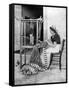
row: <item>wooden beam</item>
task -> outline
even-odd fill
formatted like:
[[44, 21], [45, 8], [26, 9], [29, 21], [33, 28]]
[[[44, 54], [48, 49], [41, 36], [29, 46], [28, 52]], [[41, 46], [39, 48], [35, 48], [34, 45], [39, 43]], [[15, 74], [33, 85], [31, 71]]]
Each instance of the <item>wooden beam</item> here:
[[36, 21], [43, 22], [45, 21], [42, 19], [27, 19], [19, 18], [15, 17], [16, 20], [27, 22], [32, 22], [30, 21], [34, 22], [38, 22]]
[[37, 27], [36, 31], [37, 29], [36, 34], [36, 43], [38, 43], [38, 20], [36, 24], [37, 25], [36, 29]]

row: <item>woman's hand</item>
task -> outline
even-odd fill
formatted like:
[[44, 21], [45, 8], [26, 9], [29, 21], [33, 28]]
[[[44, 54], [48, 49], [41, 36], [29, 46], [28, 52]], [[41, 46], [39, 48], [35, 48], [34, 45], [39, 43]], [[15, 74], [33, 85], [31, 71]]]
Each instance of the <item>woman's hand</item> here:
[[40, 47], [40, 43], [37, 43], [36, 46], [37, 47], [39, 48]]
[[56, 47], [57, 43], [55, 42], [54, 41], [53, 47]]
[[54, 48], [54, 46], [55, 48], [57, 44], [56, 43], [55, 41], [53, 45], [53, 43], [49, 45]]

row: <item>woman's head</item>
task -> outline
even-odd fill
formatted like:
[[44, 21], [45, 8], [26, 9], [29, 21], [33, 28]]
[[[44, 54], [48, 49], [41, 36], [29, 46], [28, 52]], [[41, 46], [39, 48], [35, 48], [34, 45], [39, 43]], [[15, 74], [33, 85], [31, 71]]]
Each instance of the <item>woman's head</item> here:
[[57, 34], [56, 30], [52, 25], [50, 28], [50, 31], [52, 35]]

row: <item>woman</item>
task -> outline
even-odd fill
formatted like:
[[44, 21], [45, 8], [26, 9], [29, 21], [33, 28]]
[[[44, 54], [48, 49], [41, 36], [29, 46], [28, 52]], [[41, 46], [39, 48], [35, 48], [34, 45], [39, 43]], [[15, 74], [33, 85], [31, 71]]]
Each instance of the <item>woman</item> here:
[[48, 39], [47, 41], [50, 47], [46, 50], [47, 56], [47, 65], [49, 66], [50, 61], [50, 57], [51, 53], [55, 53], [59, 52], [60, 48], [61, 40], [60, 42], [60, 37], [56, 30], [57, 29], [53, 29], [55, 28], [51, 26], [50, 29], [51, 36], [49, 41]]

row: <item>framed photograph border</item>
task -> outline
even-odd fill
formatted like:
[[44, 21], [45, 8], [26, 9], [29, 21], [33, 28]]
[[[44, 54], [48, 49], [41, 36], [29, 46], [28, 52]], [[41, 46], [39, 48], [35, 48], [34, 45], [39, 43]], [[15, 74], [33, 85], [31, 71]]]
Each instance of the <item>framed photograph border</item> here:
[[[67, 31], [68, 24], [68, 20], [67, 22], [68, 18], [68, 7], [66, 6], [58, 6], [54, 5], [56, 6], [52, 5], [45, 5], [33, 4], [25, 4], [15, 3], [11, 3], [13, 4], [9, 4], [9, 85], [14, 86], [26, 86], [39, 85], [44, 85], [57, 84], [61, 84], [69, 82], [68, 81], [68, 74], [67, 76], [68, 72], [68, 60], [67, 62], [68, 56], [68, 49], [67, 51], [68, 47], [68, 29]], [[27, 5], [33, 5], [37, 6], [38, 5], [38, 6], [49, 7], [64, 8], [66, 8], [66, 81], [64, 82], [59, 82], [45, 83], [39, 83], [35, 84], [37, 83], [31, 84], [20, 84], [22, 85], [18, 84], [20, 85], [15, 85], [15, 81], [14, 74], [15, 70], [14, 69], [14, 5], [24, 5], [22, 6]]]

